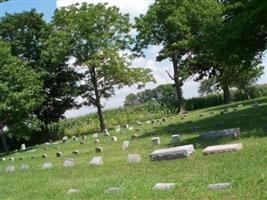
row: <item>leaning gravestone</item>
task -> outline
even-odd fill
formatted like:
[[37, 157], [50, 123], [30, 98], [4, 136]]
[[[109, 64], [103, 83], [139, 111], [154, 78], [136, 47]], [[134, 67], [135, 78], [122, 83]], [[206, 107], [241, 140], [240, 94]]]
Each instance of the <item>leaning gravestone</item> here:
[[102, 156], [98, 156], [96, 157], [95, 157], [91, 160], [89, 164], [93, 166], [99, 166], [103, 164], [103, 160]]
[[176, 185], [175, 183], [158, 183], [152, 188], [155, 190], [168, 190], [173, 189], [177, 186]]
[[209, 146], [207, 147], [202, 151], [203, 155], [207, 155], [221, 153], [236, 151], [241, 150], [243, 148], [243, 144], [241, 143], [237, 143], [235, 144], [231, 144], [221, 145]]
[[233, 136], [231, 137], [236, 137], [240, 136], [240, 128], [234, 128], [230, 129], [227, 129], [215, 131], [211, 131], [203, 134], [201, 135], [200, 136], [201, 139], [208, 139], [222, 137], [228, 137]]
[[42, 165], [42, 169], [50, 169], [52, 167], [52, 163], [51, 162], [47, 162]]
[[9, 165], [6, 167], [6, 171], [7, 173], [11, 173], [15, 171], [15, 167], [13, 165]]
[[176, 146], [180, 144], [180, 135], [178, 134], [174, 135], [172, 135], [171, 138], [171, 142], [173, 146]]
[[157, 150], [151, 153], [150, 156], [151, 160], [154, 161], [165, 160], [176, 159], [189, 157], [194, 151], [194, 147], [191, 143], [191, 145], [187, 145], [183, 146], [175, 147], [164, 149]]
[[128, 149], [129, 145], [129, 141], [123, 141], [122, 146], [123, 151], [124, 150]]
[[73, 159], [67, 158], [64, 160], [63, 167], [73, 167], [75, 165], [75, 161]]
[[20, 168], [20, 170], [25, 171], [29, 169], [29, 165], [27, 164], [22, 164]]
[[160, 143], [160, 137], [154, 137], [151, 139], [152, 143], [152, 144], [157, 145], [161, 144]]
[[132, 164], [133, 163], [137, 163], [141, 161], [141, 158], [139, 154], [129, 154], [128, 157], [127, 162], [128, 160], [128, 163]]
[[214, 184], [209, 184], [208, 187], [209, 189], [214, 190], [220, 190], [227, 189], [231, 187], [231, 184], [229, 183], [218, 183]]

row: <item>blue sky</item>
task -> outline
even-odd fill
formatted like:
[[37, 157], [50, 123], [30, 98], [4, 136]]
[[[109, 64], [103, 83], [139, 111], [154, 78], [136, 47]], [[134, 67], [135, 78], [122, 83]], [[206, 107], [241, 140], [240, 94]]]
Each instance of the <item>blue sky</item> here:
[[[107, 2], [110, 5], [114, 5], [120, 8], [121, 12], [126, 13], [130, 13], [132, 21], [134, 17], [145, 13], [151, 3], [153, 3], [153, 0], [10, 0], [0, 4], [0, 16], [4, 16], [6, 12], [9, 13], [16, 13], [20, 12], [34, 8], [39, 12], [44, 14], [44, 18], [46, 21], [50, 21], [54, 11], [57, 8], [63, 7], [75, 3], [85, 1], [91, 3]], [[153, 88], [160, 84], [172, 83], [167, 74], [164, 70], [168, 70], [172, 74], [172, 67], [170, 62], [166, 61], [159, 63], [155, 61], [156, 56], [160, 48], [161, 47], [156, 46], [146, 49], [146, 58], [139, 58], [133, 61], [133, 66], [145, 66], [151, 69], [157, 81], [157, 84], [149, 83], [146, 88]], [[116, 92], [116, 95], [108, 100], [109, 101], [103, 100], [102, 102], [106, 108], [111, 108], [115, 107], [122, 106], [125, 96], [132, 92], [139, 92], [134, 88], [126, 87]], [[188, 98], [199, 95], [197, 93], [199, 84], [190, 79], [184, 84], [183, 89], [184, 96]], [[71, 110], [66, 112], [66, 117], [74, 117], [84, 115], [91, 112], [95, 112], [94, 108], [87, 107], [83, 107], [78, 110]], [[267, 52], [263, 60], [263, 64], [265, 67], [265, 74], [259, 79], [258, 83], [267, 83]]]

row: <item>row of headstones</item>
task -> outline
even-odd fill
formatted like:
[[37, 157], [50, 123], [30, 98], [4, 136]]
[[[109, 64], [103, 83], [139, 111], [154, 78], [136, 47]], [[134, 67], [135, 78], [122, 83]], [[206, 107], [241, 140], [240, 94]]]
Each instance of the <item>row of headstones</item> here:
[[[151, 188], [154, 190], [171, 190], [176, 188], [176, 184], [174, 183], [157, 183]], [[232, 184], [230, 183], [217, 183], [213, 184], [210, 184], [208, 185], [208, 189], [213, 190], [221, 190], [228, 189], [232, 187]], [[109, 193], [119, 193], [123, 192], [123, 188], [121, 187], [113, 187], [109, 188], [104, 192]], [[75, 193], [79, 193], [79, 190], [75, 189], [69, 189], [67, 193], [70, 194]]]

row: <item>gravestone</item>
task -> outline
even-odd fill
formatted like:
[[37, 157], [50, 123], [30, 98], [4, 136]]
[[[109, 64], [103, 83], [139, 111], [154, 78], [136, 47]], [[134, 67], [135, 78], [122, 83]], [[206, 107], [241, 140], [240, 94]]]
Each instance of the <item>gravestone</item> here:
[[94, 133], [92, 137], [94, 138], [92, 139], [97, 139], [98, 137], [98, 133]]
[[129, 145], [129, 141], [123, 141], [122, 146], [123, 151], [124, 150], [128, 149]]
[[72, 137], [73, 141], [77, 142], [78, 140], [79, 139], [75, 136]]
[[69, 189], [67, 193], [68, 194], [79, 193], [79, 190], [75, 189]]
[[122, 192], [122, 188], [118, 187], [113, 187], [109, 188], [105, 191], [108, 193], [118, 193]]
[[20, 170], [25, 171], [29, 169], [29, 165], [27, 164], [22, 164], [20, 168]]
[[131, 131], [135, 129], [133, 127], [129, 127], [129, 128], [127, 129]]
[[171, 142], [173, 146], [176, 146], [180, 144], [180, 135], [178, 134], [174, 135], [172, 135], [171, 138]]
[[142, 122], [138, 121], [135, 123], [140, 126], [142, 125]]
[[80, 144], [85, 144], [86, 142], [85, 141], [81, 141]]
[[47, 157], [47, 154], [43, 154], [41, 157], [45, 159], [47, 159], [48, 155]]
[[118, 137], [114, 136], [110, 139], [114, 142], [117, 142], [117, 138]]
[[139, 154], [129, 154], [127, 159], [128, 163], [132, 164], [133, 163], [137, 163], [141, 161], [141, 158]]
[[104, 131], [104, 136], [109, 136], [110, 134], [106, 128]]
[[62, 142], [65, 143], [68, 139], [67, 135], [66, 137], [65, 135], [62, 139]]
[[166, 160], [175, 159], [186, 158], [190, 156], [194, 151], [194, 147], [191, 143], [191, 145], [187, 145], [183, 146], [175, 147], [164, 149], [157, 150], [151, 153], [150, 156], [151, 160], [153, 161]]
[[95, 151], [97, 152], [95, 153], [100, 153], [104, 150], [103, 149], [102, 147], [96, 147]]
[[174, 183], [158, 183], [152, 188], [155, 190], [170, 190], [175, 188], [176, 186], [176, 184]]
[[26, 145], [24, 144], [21, 145], [21, 150], [24, 151], [22, 150], [26, 150]]
[[45, 147], [42, 149], [47, 150], [48, 150], [48, 147]]
[[56, 157], [62, 157], [63, 156], [62, 152], [56, 152]]
[[125, 123], [124, 128], [129, 128], [129, 126], [130, 125], [126, 124]]
[[15, 167], [13, 165], [9, 165], [6, 167], [6, 171], [7, 173], [11, 173], [15, 171]]
[[227, 189], [231, 187], [231, 184], [229, 183], [218, 183], [214, 184], [210, 184], [208, 185], [208, 189], [215, 190], [220, 190]]
[[151, 139], [152, 143], [152, 144], [156, 145], [160, 145], [160, 137], [154, 137]]
[[14, 157], [10, 157], [9, 159], [10, 161], [14, 161]]
[[198, 116], [200, 117], [204, 117], [204, 114], [202, 113]]
[[166, 122], [168, 120], [166, 118], [162, 118], [162, 122]]
[[63, 167], [73, 167], [75, 165], [75, 161], [74, 160], [69, 158], [65, 158], [63, 165]]
[[242, 149], [243, 148], [243, 144], [241, 143], [237, 143], [235, 144], [231, 144], [221, 145], [209, 146], [207, 147], [202, 151], [203, 155], [207, 155], [221, 153], [236, 151], [238, 151]]
[[116, 133], [117, 132], [120, 132], [121, 130], [120, 124], [119, 126], [118, 124], [115, 128]]
[[208, 139], [222, 137], [236, 137], [240, 136], [240, 128], [233, 128], [231, 129], [227, 129], [215, 131], [211, 131], [203, 134], [201, 135], [200, 136], [201, 139]]
[[52, 163], [51, 162], [47, 162], [42, 165], [42, 169], [50, 169], [52, 167]]
[[83, 135], [82, 138], [84, 140], [88, 139], [87, 138], [87, 136]]
[[1, 158], [1, 161], [6, 161], [6, 159], [5, 158]]
[[48, 142], [44, 143], [46, 146], [49, 146], [50, 144], [51, 143]]
[[79, 150], [74, 150], [72, 153], [72, 154], [77, 155], [79, 155]]
[[238, 107], [240, 109], [244, 106], [241, 104], [239, 104]]
[[95, 143], [99, 143], [101, 141], [99, 139], [95, 139], [94, 142]]
[[89, 164], [95, 166], [99, 166], [103, 164], [103, 160], [102, 156], [98, 156], [96, 157], [95, 157], [91, 160]]
[[131, 137], [133, 139], [135, 139], [139, 136], [137, 134], [133, 134]]

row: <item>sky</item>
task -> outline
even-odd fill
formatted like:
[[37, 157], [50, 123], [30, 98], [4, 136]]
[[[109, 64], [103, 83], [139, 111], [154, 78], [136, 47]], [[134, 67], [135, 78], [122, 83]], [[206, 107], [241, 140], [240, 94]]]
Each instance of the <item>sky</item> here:
[[[50, 21], [53, 15], [55, 9], [70, 5], [78, 2], [99, 3], [104, 3], [106, 2], [110, 5], [114, 5], [120, 8], [122, 13], [130, 13], [130, 18], [133, 23], [133, 18], [141, 14], [145, 14], [150, 4], [152, 4], [154, 0], [10, 0], [0, 4], [0, 15], [1, 17], [5, 15], [5, 13], [12, 13], [21, 12], [25, 10], [30, 10], [34, 8], [39, 12], [44, 14], [44, 18], [46, 21]], [[172, 67], [170, 61], [156, 62], [155, 59], [157, 54], [160, 49], [160, 46], [152, 46], [145, 50], [145, 57], [135, 59], [132, 64], [134, 66], [140, 66], [150, 68], [156, 80], [156, 84], [152, 83], [148, 83], [146, 86], [146, 89], [150, 89], [162, 84], [172, 83], [172, 80], [167, 76], [166, 70], [172, 73]], [[106, 109], [123, 106], [124, 98], [130, 93], [135, 93], [141, 91], [134, 88], [125, 87], [117, 91], [115, 96], [107, 100], [103, 100], [102, 102], [105, 106], [105, 110]], [[185, 82], [183, 88], [184, 98], [190, 98], [199, 95], [197, 94], [199, 83], [194, 82], [193, 77]], [[96, 112], [94, 108], [84, 106], [77, 110], [73, 109], [66, 112], [65, 117], [70, 118], [85, 115], [92, 112]], [[267, 52], [263, 59], [263, 65], [265, 66], [264, 75], [259, 79], [258, 83], [267, 83]]]

